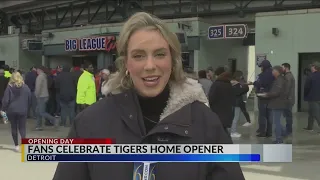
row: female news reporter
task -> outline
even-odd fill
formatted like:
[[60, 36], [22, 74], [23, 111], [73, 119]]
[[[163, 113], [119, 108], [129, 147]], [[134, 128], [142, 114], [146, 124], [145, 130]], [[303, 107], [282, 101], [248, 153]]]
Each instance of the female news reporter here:
[[[89, 107], [78, 115], [69, 135], [70, 138], [115, 138], [118, 144], [135, 144], [142, 143], [157, 144], [161, 143], [174, 144], [218, 144], [231, 143], [231, 140], [225, 132], [218, 118], [205, 104], [207, 100], [200, 84], [196, 81], [185, 78], [182, 67], [180, 43], [176, 37], [161, 20], [146, 13], [141, 12], [134, 15], [124, 24], [118, 40], [117, 48], [119, 56], [117, 60], [119, 64], [119, 71], [108, 80], [108, 92], [111, 96], [103, 99]], [[156, 180], [243, 180], [244, 178], [238, 163], [156, 163]], [[67, 180], [71, 179], [84, 180], [107, 180], [111, 179], [124, 180], [133, 179], [134, 163], [59, 163], [53, 180]]]
[[4, 96], [2, 100], [2, 111], [6, 112], [9, 120], [11, 124], [11, 132], [12, 136], [15, 146], [15, 151], [19, 151], [18, 136], [18, 130], [22, 139], [26, 137], [26, 122], [29, 106], [31, 103], [31, 92], [27, 85], [24, 84], [23, 78], [19, 72], [14, 72], [12, 74], [7, 87], [5, 91]]

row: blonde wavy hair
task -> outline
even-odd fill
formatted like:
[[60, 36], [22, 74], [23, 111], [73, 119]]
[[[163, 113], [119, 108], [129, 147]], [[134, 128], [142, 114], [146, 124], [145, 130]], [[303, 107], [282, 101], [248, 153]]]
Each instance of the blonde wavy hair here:
[[22, 87], [24, 85], [24, 81], [23, 78], [19, 72], [14, 72], [14, 74], [13, 72], [9, 81], [9, 83], [12, 87], [13, 85], [17, 87]]
[[150, 14], [143, 12], [138, 12], [131, 16], [123, 26], [118, 39], [117, 44], [118, 57], [116, 60], [116, 64], [118, 71], [110, 76], [110, 78], [107, 84], [108, 89], [106, 94], [115, 94], [123, 92], [124, 90], [131, 89], [133, 85], [132, 81], [127, 71], [126, 67], [128, 44], [128, 42], [132, 34], [137, 31], [142, 29], [155, 30], [159, 31], [162, 35], [169, 45], [172, 58], [172, 72], [169, 81], [176, 83], [183, 83], [186, 78], [182, 67], [181, 46], [179, 41], [175, 33], [171, 32], [165, 23], [160, 19]]

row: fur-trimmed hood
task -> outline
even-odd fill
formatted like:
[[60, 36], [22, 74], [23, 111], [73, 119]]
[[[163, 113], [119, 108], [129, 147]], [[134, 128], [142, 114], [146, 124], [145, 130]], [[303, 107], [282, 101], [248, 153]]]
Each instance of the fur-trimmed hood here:
[[206, 96], [200, 83], [196, 80], [189, 78], [187, 78], [185, 82], [181, 85], [172, 83], [170, 83], [170, 94], [169, 99], [167, 105], [164, 110], [160, 117], [160, 121], [161, 120], [165, 118], [171, 114], [177, 111], [186, 105], [194, 102], [197, 101], [204, 103], [208, 105], [208, 100]]
[[[197, 101], [204, 103], [208, 106], [208, 100], [206, 96], [200, 83], [196, 80], [189, 78], [187, 78], [183, 84], [178, 84], [170, 82], [169, 84], [170, 88], [170, 95], [168, 100], [167, 105], [164, 109], [163, 112], [160, 117], [160, 120], [162, 120], [171, 114], [172, 114], [180, 109], [186, 105], [194, 102]], [[107, 96], [106, 92], [108, 92], [108, 83], [104, 83], [102, 86], [102, 90], [101, 90], [104, 95]]]

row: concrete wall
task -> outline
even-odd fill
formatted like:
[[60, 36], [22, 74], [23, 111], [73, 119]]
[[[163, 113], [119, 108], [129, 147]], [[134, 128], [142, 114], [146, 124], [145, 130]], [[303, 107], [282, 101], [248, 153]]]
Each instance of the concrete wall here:
[[201, 48], [199, 54], [199, 61], [198, 70], [207, 68], [207, 67], [211, 66], [214, 68], [221, 66], [228, 65], [228, 58], [233, 58], [237, 59], [237, 69], [242, 70], [247, 76], [248, 70], [247, 66], [248, 62], [248, 46], [242, 46], [242, 39], [232, 39], [228, 40], [224, 39], [212, 40], [208, 40], [207, 33], [208, 27], [212, 25], [203, 22], [199, 22], [199, 30], [202, 36], [200, 41], [201, 45], [200, 46]]
[[11, 35], [3, 36], [0, 36], [0, 61], [5, 61], [5, 63], [11, 67], [16, 67], [18, 66], [19, 54], [19, 35], [15, 34]]
[[32, 66], [41, 64], [41, 56], [42, 56], [41, 52], [29, 52], [21, 49], [20, 45], [22, 40], [29, 37], [22, 35], [15, 34], [13, 35], [0, 36], [0, 61], [4, 60], [7, 65], [16, 69], [24, 70], [24, 71], [28, 70]]
[[[312, 10], [308, 10], [288, 11], [268, 13], [261, 13], [257, 14], [256, 21], [256, 53], [266, 53], [268, 58], [273, 65], [278, 65], [285, 62], [289, 62], [291, 65], [292, 72], [295, 77], [297, 82], [299, 69], [298, 64], [298, 53], [305, 53], [320, 52], [320, 48], [319, 43], [320, 42], [319, 29], [320, 26], [318, 22], [320, 18], [320, 9], [314, 9]], [[272, 33], [272, 28], [278, 28], [280, 32], [279, 36], [274, 36]], [[295, 106], [293, 111], [297, 111], [297, 106]], [[296, 88], [296, 98], [298, 93]]]

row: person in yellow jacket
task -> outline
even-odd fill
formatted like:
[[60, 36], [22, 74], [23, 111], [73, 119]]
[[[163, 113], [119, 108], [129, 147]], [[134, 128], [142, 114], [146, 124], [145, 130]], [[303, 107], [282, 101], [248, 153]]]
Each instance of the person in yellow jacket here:
[[11, 74], [9, 70], [10, 70], [9, 66], [7, 65], [5, 65], [4, 68], [4, 77], [9, 78], [11, 77]]
[[96, 102], [96, 90], [93, 72], [94, 69], [92, 65], [93, 64], [87, 63], [84, 65], [84, 69], [82, 74], [79, 78], [77, 86], [77, 93], [76, 102], [79, 106], [80, 110], [81, 111], [88, 106]]

